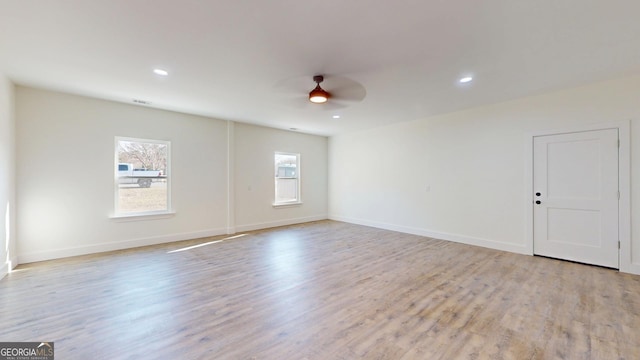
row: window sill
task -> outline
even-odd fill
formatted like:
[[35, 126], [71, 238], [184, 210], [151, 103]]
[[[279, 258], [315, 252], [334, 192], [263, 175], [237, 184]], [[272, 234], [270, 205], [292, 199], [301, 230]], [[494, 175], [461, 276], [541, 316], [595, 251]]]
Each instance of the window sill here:
[[298, 201], [294, 202], [278, 203], [274, 203], [271, 205], [275, 208], [290, 207], [296, 206], [299, 206], [303, 204], [301, 201]]
[[139, 213], [125, 214], [113, 215], [109, 217], [116, 222], [122, 222], [141, 221], [163, 219], [170, 218], [176, 215], [175, 211], [166, 211], [168, 212], [145, 213]]

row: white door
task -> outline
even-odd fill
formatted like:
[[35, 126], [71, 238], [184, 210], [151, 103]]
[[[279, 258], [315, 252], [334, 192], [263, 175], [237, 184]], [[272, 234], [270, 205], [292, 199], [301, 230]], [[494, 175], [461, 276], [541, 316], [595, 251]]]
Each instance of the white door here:
[[590, 131], [534, 137], [533, 201], [534, 247], [534, 254], [615, 268], [619, 268], [618, 220], [618, 129]]

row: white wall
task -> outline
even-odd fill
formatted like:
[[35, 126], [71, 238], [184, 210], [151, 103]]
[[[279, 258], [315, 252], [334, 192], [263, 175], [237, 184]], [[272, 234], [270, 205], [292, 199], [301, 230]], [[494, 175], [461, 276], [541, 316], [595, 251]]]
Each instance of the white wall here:
[[[212, 119], [29, 88], [17, 87], [16, 95], [17, 151], [18, 252], [20, 263], [204, 236], [226, 233], [226, 121]], [[124, 222], [111, 219], [114, 209], [113, 161], [115, 136], [171, 140], [172, 192], [172, 206], [176, 213], [174, 217], [152, 220]]]
[[[226, 121], [217, 120], [148, 108], [17, 86], [16, 95], [17, 158], [17, 202], [18, 254], [20, 263], [130, 247], [225, 233], [226, 225]], [[123, 222], [109, 218], [114, 212], [114, 136], [167, 140], [171, 141], [172, 201], [175, 216], [163, 219]]]
[[[22, 263], [207, 236], [327, 218], [327, 138], [277, 130], [202, 117], [18, 86], [16, 91], [17, 161], [17, 225], [18, 261]], [[115, 136], [167, 140], [171, 141], [172, 206], [176, 213], [173, 217], [140, 221], [121, 221], [110, 218], [114, 209], [113, 165]], [[285, 209], [272, 208], [274, 188], [265, 184], [273, 184], [273, 150], [300, 152], [307, 177], [303, 181], [303, 205]], [[234, 176], [238, 178], [242, 187], [233, 182]], [[249, 193], [245, 184], [253, 184]]]
[[[640, 147], [635, 144], [640, 137], [640, 76], [636, 76], [458, 112], [390, 126], [332, 137], [329, 143], [329, 218], [517, 252], [527, 253], [525, 203], [528, 191], [525, 187], [525, 134], [532, 131], [561, 128], [575, 125], [632, 119], [632, 179], [640, 179]], [[640, 206], [640, 182], [632, 181], [632, 225], [640, 223], [640, 212], [633, 209]], [[632, 227], [632, 260], [637, 270], [640, 265], [640, 227]]]
[[[326, 137], [316, 136], [237, 123], [235, 127], [235, 172], [234, 176], [235, 192], [235, 213], [236, 231], [242, 231], [284, 225], [327, 218], [327, 150], [328, 142]], [[304, 204], [284, 207], [273, 207], [274, 197], [274, 154], [277, 151], [295, 153], [300, 153], [301, 199]]]
[[0, 279], [6, 275], [9, 270], [17, 265], [15, 246], [15, 133], [14, 110], [14, 86], [4, 75], [0, 73]]

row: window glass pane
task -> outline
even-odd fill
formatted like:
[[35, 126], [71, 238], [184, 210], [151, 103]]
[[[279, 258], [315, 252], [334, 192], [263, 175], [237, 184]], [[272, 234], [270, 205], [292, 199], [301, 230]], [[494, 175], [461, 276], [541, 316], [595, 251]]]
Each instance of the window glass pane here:
[[116, 213], [125, 214], [164, 211], [169, 210], [168, 205], [169, 201], [168, 196], [168, 142], [136, 140], [117, 140], [118, 173], [117, 178], [118, 183], [117, 206]]
[[295, 154], [289, 154], [275, 153], [275, 204], [298, 201], [299, 191], [299, 156]]

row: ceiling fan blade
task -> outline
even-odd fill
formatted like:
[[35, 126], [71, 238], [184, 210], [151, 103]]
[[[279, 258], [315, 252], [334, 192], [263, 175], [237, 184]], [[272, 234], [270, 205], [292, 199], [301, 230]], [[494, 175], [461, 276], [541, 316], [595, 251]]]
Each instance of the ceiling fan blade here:
[[327, 110], [331, 110], [342, 109], [346, 108], [355, 104], [357, 101], [346, 100], [339, 98], [331, 98], [327, 103], [326, 105], [328, 105]]
[[298, 76], [286, 79], [280, 81], [274, 85], [274, 89], [276, 93], [285, 95], [289, 94], [297, 96], [303, 96], [307, 94], [315, 87], [315, 83], [314, 83], [307, 77]]
[[330, 98], [326, 103], [320, 104], [312, 104], [310, 105], [314, 105], [313, 108], [318, 110], [319, 111], [332, 111], [336, 110], [343, 109], [349, 106], [349, 104], [346, 104], [335, 99]]
[[358, 85], [352, 85], [335, 88], [328, 90], [334, 99], [345, 101], [354, 102], [359, 102], [363, 100], [366, 96], [366, 92], [365, 88], [361, 85], [356, 83]]
[[331, 76], [326, 78], [325, 82], [323, 84], [323, 88], [331, 94], [332, 98], [352, 102], [360, 102], [366, 97], [366, 89], [359, 83], [346, 77], [336, 76]]
[[308, 100], [308, 96], [300, 96], [298, 93], [296, 96], [292, 96], [282, 97], [278, 100], [278, 104], [285, 107], [293, 109], [306, 109], [310, 107], [310, 105], [316, 105], [318, 104], [313, 104]]

